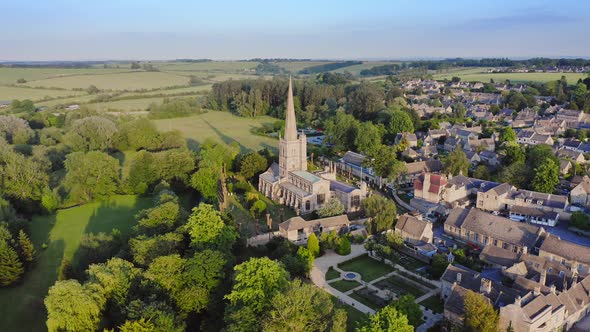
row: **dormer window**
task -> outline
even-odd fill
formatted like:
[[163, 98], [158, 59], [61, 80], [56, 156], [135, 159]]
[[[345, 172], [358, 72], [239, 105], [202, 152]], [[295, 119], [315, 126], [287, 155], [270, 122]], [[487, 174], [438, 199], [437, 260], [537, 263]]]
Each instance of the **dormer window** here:
[[543, 200], [538, 200], [537, 203], [539, 205], [543, 205]]

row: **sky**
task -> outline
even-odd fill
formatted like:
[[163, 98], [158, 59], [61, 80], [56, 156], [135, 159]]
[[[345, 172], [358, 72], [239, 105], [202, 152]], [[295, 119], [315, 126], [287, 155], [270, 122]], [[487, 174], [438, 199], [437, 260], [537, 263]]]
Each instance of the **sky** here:
[[544, 57], [590, 57], [590, 43], [588, 31], [590, 20], [590, 0], [561, 0], [557, 1], [535, 0], [382, 0], [333, 1], [329, 0], [245, 0], [241, 1], [203, 0], [0, 0], [0, 60], [44, 61], [49, 60], [159, 60], [183, 58], [229, 60], [257, 58], [368, 59], [413, 59], [459, 57], [509, 57], [513, 58]]

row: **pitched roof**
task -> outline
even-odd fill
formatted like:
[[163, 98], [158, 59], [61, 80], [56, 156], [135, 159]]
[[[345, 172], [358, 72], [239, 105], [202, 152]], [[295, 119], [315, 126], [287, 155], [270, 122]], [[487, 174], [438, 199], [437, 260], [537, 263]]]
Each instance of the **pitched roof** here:
[[292, 173], [297, 176], [300, 177], [309, 182], [314, 183], [321, 181], [322, 179], [318, 176], [309, 172], [305, 171], [293, 171], [290, 173]]
[[297, 216], [290, 218], [283, 223], [279, 224], [279, 228], [286, 231], [297, 230], [304, 229], [304, 228], [320, 226], [323, 227], [332, 227], [344, 225], [349, 225], [349, 220], [347, 214], [342, 215], [308, 221], [305, 220], [299, 216]]
[[571, 261], [576, 261], [582, 263], [586, 265], [590, 265], [590, 247], [585, 246], [581, 245], [571, 242], [563, 240], [556, 236], [548, 234], [541, 245], [540, 250], [560, 256]]
[[411, 235], [415, 239], [421, 239], [425, 229], [430, 226], [431, 227], [433, 225], [426, 220], [416, 218], [416, 217], [409, 214], [404, 214], [398, 218], [397, 222], [395, 226], [395, 229], [402, 231]]
[[360, 166], [362, 166], [362, 162], [365, 160], [366, 156], [363, 155], [355, 152], [349, 151], [347, 151], [342, 158], [345, 162], [355, 165]]
[[514, 252], [513, 251], [490, 245], [486, 245], [480, 254], [480, 259], [495, 264], [508, 267], [513, 265], [518, 259], [519, 254]]

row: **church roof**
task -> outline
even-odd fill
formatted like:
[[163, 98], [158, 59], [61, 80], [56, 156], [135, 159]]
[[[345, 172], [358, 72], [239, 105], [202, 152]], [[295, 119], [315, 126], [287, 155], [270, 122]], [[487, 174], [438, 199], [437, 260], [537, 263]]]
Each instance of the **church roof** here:
[[349, 193], [353, 191], [358, 188], [342, 182], [332, 180], [331, 182], [330, 180], [330, 190], [333, 191], [337, 191], [347, 193]]
[[314, 183], [321, 181], [321, 178], [319, 177], [318, 176], [306, 171], [293, 171], [290, 173], [292, 173], [297, 176], [300, 177], [309, 182]]
[[293, 93], [291, 77], [289, 80], [288, 94], [287, 103], [286, 117], [285, 126], [285, 141], [293, 141], [297, 140], [297, 132], [296, 119], [294, 107]]

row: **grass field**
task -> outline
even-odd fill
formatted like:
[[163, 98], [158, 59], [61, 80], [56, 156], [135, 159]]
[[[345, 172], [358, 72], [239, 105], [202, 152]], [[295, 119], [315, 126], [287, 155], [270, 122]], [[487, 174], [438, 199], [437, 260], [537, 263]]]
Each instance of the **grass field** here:
[[366, 254], [361, 256], [357, 257], [345, 262], [338, 265], [338, 267], [344, 271], [349, 271], [356, 272], [360, 274], [363, 281], [368, 282], [373, 280], [386, 274], [394, 271], [393, 267], [384, 263], [379, 262], [369, 257]]
[[114, 109], [118, 110], [127, 111], [138, 110], [145, 111], [151, 103], [161, 104], [165, 97], [155, 97], [153, 98], [127, 99], [116, 101], [111, 101], [99, 103], [93, 103], [86, 105], [90, 108], [97, 108], [100, 110], [105, 110]]
[[[41, 331], [46, 330], [45, 326], [46, 316], [43, 300], [50, 286], [54, 284], [60, 266], [63, 259], [72, 259], [79, 245], [81, 236], [85, 233], [94, 232], [110, 232], [113, 228], [117, 228], [124, 234], [128, 234], [135, 222], [134, 215], [140, 210], [151, 206], [151, 198], [138, 198], [134, 196], [116, 196], [107, 201], [91, 203], [77, 207], [58, 211], [56, 215], [34, 217], [31, 223], [31, 238], [38, 252], [37, 263], [33, 270], [28, 271], [22, 283], [17, 286], [0, 290], [0, 307], [2, 311], [0, 318], [0, 329], [4, 331]], [[48, 245], [46, 249], [42, 249], [43, 242]]]
[[330, 283], [329, 284], [329, 285], [338, 290], [342, 292], [346, 292], [359, 286], [361, 285], [357, 282], [355, 281], [344, 280], [341, 280]]
[[194, 140], [198, 143], [202, 143], [206, 138], [212, 138], [224, 143], [229, 144], [235, 141], [239, 144], [242, 151], [251, 150], [258, 150], [266, 147], [275, 151], [278, 147], [278, 141], [272, 138], [253, 134], [252, 131], [254, 128], [261, 127], [263, 123], [272, 123], [277, 120], [268, 116], [253, 118], [249, 118], [239, 117], [227, 112], [215, 111], [210, 111], [200, 115], [189, 117], [171, 119], [153, 120], [159, 130], [167, 131], [172, 129], [176, 129], [182, 132], [185, 138]]
[[347, 71], [356, 76], [358, 76], [359, 75], [361, 70], [373, 68], [374, 66], [378, 66], [390, 64], [398, 64], [401, 62], [390, 61], [392, 62], [371, 61], [367, 62], [363, 62], [362, 64], [354, 65], [337, 69], [331, 72], [343, 73]]
[[545, 82], [558, 80], [565, 75], [569, 84], [575, 84], [580, 78], [583, 79], [588, 75], [581, 73], [484, 73], [485, 68], [470, 68], [468, 69], [463, 69], [440, 74], [433, 75], [433, 78], [438, 80], [449, 79], [449, 80], [454, 76], [460, 77], [462, 81], [477, 81], [487, 83], [492, 79], [496, 82], [501, 82], [507, 80], [507, 79], [514, 82], [524, 82], [528, 81], [535, 82]]
[[86, 89], [88, 86], [93, 85], [100, 89], [113, 90], [127, 90], [154, 89], [172, 86], [188, 85], [189, 78], [185, 76], [172, 73], [160, 72], [149, 72], [139, 71], [137, 72], [113, 73], [90, 75], [81, 75], [51, 78], [40, 80], [27, 82], [26, 85], [33, 87], [55, 87], [67, 89], [81, 88]]
[[0, 100], [29, 99], [33, 101], [36, 101], [47, 98], [66, 97], [72, 96], [85, 95], [86, 93], [81, 91], [61, 90], [42, 89], [38, 89], [23, 87], [0, 86]]
[[258, 64], [258, 62], [237, 61], [212, 61], [210, 62], [171, 62], [153, 63], [153, 65], [161, 70], [168, 71], [196, 71], [219, 72], [244, 72], [255, 68]]
[[123, 68], [118, 69], [114, 68], [89, 68], [75, 69], [53, 68], [0, 68], [0, 85], [15, 84], [18, 79], [22, 78], [28, 81], [41, 80], [55, 77], [88, 74], [99, 74], [118, 73], [128, 71], [130, 71], [129, 64]]
[[341, 274], [333, 268], [331, 266], [326, 273], [325, 276], [325, 278], [327, 281], [338, 278], [342, 275]]

